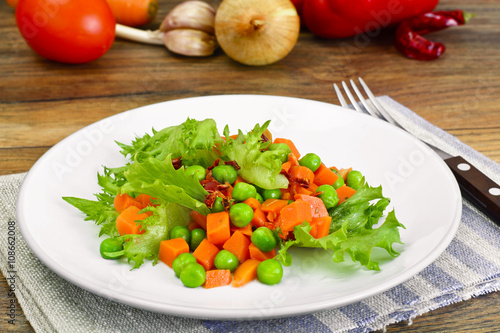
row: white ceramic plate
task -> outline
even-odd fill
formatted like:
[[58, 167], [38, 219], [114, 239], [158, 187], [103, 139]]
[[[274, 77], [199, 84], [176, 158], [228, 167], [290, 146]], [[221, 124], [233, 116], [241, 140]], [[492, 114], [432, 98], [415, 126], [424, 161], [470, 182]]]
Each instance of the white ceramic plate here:
[[[405, 132], [377, 119], [329, 104], [301, 99], [270, 96], [244, 95], [229, 95], [182, 99], [139, 108], [104, 119], [73, 134], [50, 149], [30, 170], [20, 190], [17, 212], [22, 235], [35, 254], [51, 269], [65, 279], [98, 295], [136, 307], [168, 314], [209, 319], [257, 319], [298, 315], [349, 304], [380, 293], [407, 280], [432, 262], [443, 252], [454, 236], [461, 217], [461, 195], [455, 179], [443, 161], [423, 144]], [[274, 136], [292, 138], [301, 153], [315, 152], [329, 165], [352, 168], [362, 171], [371, 186], [383, 185], [384, 195], [392, 199], [390, 209], [395, 208], [397, 217], [407, 228], [400, 231], [404, 245], [394, 245], [401, 255], [391, 261], [383, 250], [373, 252], [381, 263], [379, 272], [365, 270], [346, 256], [345, 262], [335, 265], [331, 260], [332, 253], [309, 249], [294, 249], [294, 263], [285, 269], [284, 278], [279, 285], [267, 286], [255, 281], [242, 288], [223, 287], [207, 290], [203, 288], [190, 289], [183, 286], [171, 269], [161, 262], [154, 267], [148, 261], [139, 269], [131, 271], [126, 263], [101, 259], [98, 249], [101, 240], [98, 236], [99, 228], [91, 221], [84, 221], [80, 212], [62, 200], [63, 195], [92, 199], [100, 190], [95, 177], [103, 166], [113, 167], [123, 165], [125, 161], [115, 141], [129, 143], [133, 138], [167, 126], [180, 124], [189, 117], [196, 119], [214, 118], [221, 132], [227, 123], [234, 134], [238, 128], [248, 132], [255, 124], [271, 119], [270, 129]]]

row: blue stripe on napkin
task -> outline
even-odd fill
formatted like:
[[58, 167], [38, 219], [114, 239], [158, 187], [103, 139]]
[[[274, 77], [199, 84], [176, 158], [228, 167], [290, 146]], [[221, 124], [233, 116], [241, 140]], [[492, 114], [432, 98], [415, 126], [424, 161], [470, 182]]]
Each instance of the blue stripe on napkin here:
[[445, 294], [437, 297], [432, 300], [432, 301], [438, 305], [434, 306], [437, 308], [442, 307], [459, 302], [462, 300], [457, 294], [453, 293], [448, 293], [450, 294]]
[[377, 312], [370, 308], [367, 304], [360, 302], [352, 304], [339, 308], [340, 311], [360, 327], [365, 326], [369, 326], [369, 324], [375, 320], [379, 315]]
[[432, 263], [423, 270], [419, 275], [428, 281], [434, 286], [442, 291], [442, 292], [447, 293], [454, 290], [464, 288], [461, 282], [457, 280], [435, 264], [436, 263]]
[[397, 304], [404, 306], [410, 306], [418, 303], [421, 299], [419, 295], [415, 293], [404, 285], [403, 284], [392, 288], [384, 294]]
[[406, 310], [404, 311], [398, 311], [388, 314], [388, 316], [391, 320], [391, 322], [395, 322], [406, 321], [413, 317], [417, 314], [415, 310]]
[[467, 205], [463, 205], [463, 215], [462, 222], [470, 228], [482, 238], [497, 248], [500, 248], [500, 237], [498, 237], [498, 227], [492, 223], [486, 223], [486, 219], [482, 219], [479, 215], [475, 214]]
[[286, 332], [301, 332], [308, 333], [312, 332], [323, 333], [331, 333], [331, 330], [313, 315], [306, 315], [304, 316], [294, 317], [278, 319], [274, 319], [258, 321], [211, 321], [207, 320], [203, 321], [205, 327], [216, 333], [224, 333], [228, 332], [235, 333], [241, 332], [242, 333], [252, 332], [257, 333]]
[[470, 268], [485, 278], [491, 279], [500, 277], [499, 268], [491, 262], [475, 252], [472, 249], [456, 238], [450, 243], [447, 251], [468, 267]]

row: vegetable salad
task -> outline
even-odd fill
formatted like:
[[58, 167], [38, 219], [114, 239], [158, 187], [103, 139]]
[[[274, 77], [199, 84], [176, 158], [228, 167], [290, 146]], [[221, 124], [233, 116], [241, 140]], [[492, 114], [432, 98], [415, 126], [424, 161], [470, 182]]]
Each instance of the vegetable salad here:
[[309, 247], [333, 250], [333, 263], [343, 262], [345, 252], [353, 261], [370, 270], [379, 270], [379, 264], [370, 257], [373, 247], [384, 248], [391, 257], [399, 255], [393, 248], [394, 243], [401, 243], [399, 229], [404, 227], [396, 218], [394, 211], [384, 213], [391, 200], [383, 196], [381, 187], [370, 187], [360, 171], [330, 166], [312, 151], [302, 156], [290, 138], [273, 138], [267, 127], [271, 121], [256, 125], [246, 134], [240, 130], [232, 136], [227, 124], [221, 136], [213, 119], [197, 120], [188, 118], [184, 123], [137, 137], [129, 144], [117, 143], [128, 162], [121, 167], [104, 167], [103, 173], [96, 176], [102, 191], [95, 195], [95, 200], [72, 197], [62, 198], [86, 215], [85, 220], [91, 220], [101, 227], [99, 236], [106, 236], [99, 249], [102, 257], [109, 260], [126, 260], [135, 270], [148, 261], [156, 264], [160, 261], [173, 268], [173, 272], [185, 286], [210, 288], [228, 285], [239, 287], [255, 279], [270, 285], [279, 283], [283, 275], [283, 266], [291, 266], [293, 259], [288, 250], [292, 247]]

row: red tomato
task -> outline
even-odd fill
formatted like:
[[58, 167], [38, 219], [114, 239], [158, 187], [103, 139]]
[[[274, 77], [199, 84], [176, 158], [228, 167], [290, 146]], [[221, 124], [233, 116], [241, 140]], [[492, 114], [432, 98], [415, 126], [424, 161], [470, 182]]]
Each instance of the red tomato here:
[[48, 59], [60, 62], [77, 64], [92, 61], [102, 56], [110, 49], [115, 37], [115, 26], [116, 22], [112, 12], [105, 0], [20, 0], [16, 9], [16, 20], [19, 30], [30, 47], [38, 54]]

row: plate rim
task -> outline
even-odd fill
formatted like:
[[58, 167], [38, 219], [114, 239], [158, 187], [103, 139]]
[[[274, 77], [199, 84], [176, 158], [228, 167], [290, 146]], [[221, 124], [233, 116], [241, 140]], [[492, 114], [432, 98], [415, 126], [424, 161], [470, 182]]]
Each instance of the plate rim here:
[[[22, 222], [24, 213], [20, 204], [25, 198], [25, 190], [38, 168], [60, 147], [77, 135], [101, 122], [118, 118], [128, 113], [134, 113], [155, 106], [170, 103], [179, 103], [204, 99], [234, 98], [238, 99], [245, 98], [260, 98], [294, 100], [299, 100], [311, 103], [319, 103], [331, 108], [345, 109], [339, 106], [320, 101], [309, 99], [285, 96], [250, 94], [228, 94], [222, 95], [198, 96], [169, 100], [142, 106], [114, 114], [89, 124], [70, 134], [58, 142], [41, 156], [33, 165], [28, 172], [22, 182], [16, 202], [16, 220], [22, 235], [31, 251], [52, 271], [65, 280], [87, 291], [113, 301], [128, 305], [132, 307], [170, 315], [174, 315], [191, 318], [218, 320], [252, 320], [281, 318], [311, 313], [341, 307], [380, 294], [397, 285], [403, 283], [419, 273], [438, 258], [445, 250], [454, 238], [460, 224], [462, 211], [462, 197], [458, 194], [455, 206], [456, 210], [446, 234], [431, 254], [419, 261], [426, 264], [415, 264], [401, 273], [402, 278], [396, 283], [390, 281], [382, 283], [382, 287], [376, 290], [370, 290], [342, 302], [323, 301], [308, 304], [307, 308], [297, 312], [296, 305], [282, 306], [272, 315], [235, 316], [231, 314], [222, 315], [218, 309], [196, 308], [190, 307], [188, 313], [180, 310], [189, 306], [165, 306], [154, 300], [148, 300], [138, 299], [125, 294], [120, 298], [109, 297], [97, 288], [92, 288], [80, 280], [74, 278], [74, 274], [66, 270], [53, 259], [40, 254], [41, 249], [28, 231], [26, 225]], [[436, 158], [445, 166], [445, 162], [433, 151], [420, 140], [402, 129], [394, 128], [411, 140], [421, 148]], [[382, 126], [391, 126], [384, 121], [366, 114], [361, 114], [375, 121], [379, 121]], [[455, 189], [460, 194], [459, 186], [450, 170], [448, 175], [453, 181]], [[244, 309], [232, 309], [236, 312], [242, 312]], [[293, 307], [296, 311], [286, 311]]]

